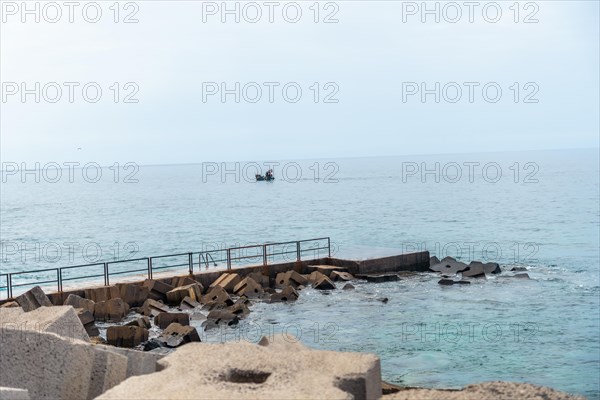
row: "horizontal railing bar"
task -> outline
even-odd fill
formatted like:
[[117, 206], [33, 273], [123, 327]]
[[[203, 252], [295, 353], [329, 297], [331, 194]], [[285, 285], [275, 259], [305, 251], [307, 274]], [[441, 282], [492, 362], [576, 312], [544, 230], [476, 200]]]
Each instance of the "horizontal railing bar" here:
[[142, 269], [132, 270], [126, 271], [114, 272], [109, 274], [109, 276], [120, 275], [126, 274], [128, 273], [139, 272], [143, 272], [141, 271], [147, 272], [147, 268]]
[[188, 253], [179, 253], [181, 254], [165, 255], [157, 256], [153, 256], [150, 258], [154, 259], [170, 257], [187, 256], [190, 254]]
[[39, 282], [37, 281], [33, 283], [15, 284], [11, 284], [11, 288], [12, 287], [31, 286], [40, 284], [51, 283], [56, 283], [59, 281], [56, 279], [48, 281], [41, 281]]
[[175, 267], [187, 266], [190, 264], [186, 263], [184, 264], [179, 264], [166, 266], [156, 267], [153, 265], [152, 269], [154, 270], [157, 269], [176, 268]]
[[103, 263], [94, 263], [92, 264], [87, 264], [71, 266], [64, 267], [60, 267], [60, 269], [64, 270], [66, 269], [79, 268], [84, 267], [99, 266], [105, 264]]
[[[133, 259], [123, 260], [111, 261], [105, 262], [108, 264], [113, 264], [129, 262], [147, 261], [148, 259], [148, 257], [144, 257], [142, 258]], [[155, 257], [150, 257], [153, 258]]]
[[51, 268], [47, 269], [43, 269], [30, 271], [25, 271], [13, 273], [6, 274], [9, 275], [17, 275], [34, 273], [43, 272], [53, 271], [57, 271], [58, 268]]
[[323, 240], [327, 240], [330, 238], [328, 237], [324, 237], [320, 238], [312, 239], [307, 239], [296, 241], [301, 243], [305, 242], [314, 241]]
[[236, 250], [251, 248], [260, 248], [264, 246], [261, 244], [259, 245], [253, 245], [237, 247], [228, 248], [227, 250], [233, 251]]
[[275, 253], [267, 253], [267, 256], [279, 255], [288, 254], [295, 254], [297, 253], [295, 249], [294, 251], [283, 252]]
[[62, 278], [62, 281], [68, 281], [80, 279], [94, 278], [97, 277], [104, 277], [104, 275], [102, 274], [100, 275], [94, 275], [78, 277]]
[[313, 248], [305, 249], [301, 249], [301, 252], [313, 251], [317, 250], [321, 250], [328, 249], [328, 247], [321, 247], [317, 248]]

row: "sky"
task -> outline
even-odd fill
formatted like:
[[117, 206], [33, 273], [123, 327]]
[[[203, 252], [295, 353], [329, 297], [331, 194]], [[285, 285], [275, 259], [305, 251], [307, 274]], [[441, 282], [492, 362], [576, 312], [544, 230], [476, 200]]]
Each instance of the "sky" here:
[[403, 155], [599, 147], [599, 2], [595, 1], [480, 2], [471, 9], [462, 2], [426, 2], [431, 13], [424, 12], [423, 2], [371, 1], [226, 2], [232, 13], [225, 13], [221, 2], [151, 0], [128, 2], [78, 2], [69, 22], [69, 8], [61, 2], [27, 2], [32, 13], [25, 13], [20, 2], [1, 1], [2, 21], [0, 28], [0, 80], [3, 86], [0, 107], [0, 155], [2, 162], [80, 162], [162, 164], [216, 161]]

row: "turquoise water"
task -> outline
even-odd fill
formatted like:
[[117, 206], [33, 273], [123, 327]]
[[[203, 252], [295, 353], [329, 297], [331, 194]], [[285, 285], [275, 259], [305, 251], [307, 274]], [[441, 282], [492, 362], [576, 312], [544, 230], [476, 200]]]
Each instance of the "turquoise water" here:
[[[487, 380], [523, 380], [599, 399], [600, 346], [599, 309], [599, 239], [600, 221], [598, 149], [570, 151], [342, 159], [283, 162], [275, 168], [275, 183], [255, 183], [235, 174], [203, 176], [203, 165], [141, 166], [135, 177], [138, 183], [123, 183], [123, 173], [115, 184], [113, 171], [106, 169], [98, 183], [61, 179], [57, 184], [9, 177], [0, 194], [0, 232], [2, 243], [1, 273], [126, 258], [211, 249], [260, 242], [330, 236], [336, 256], [375, 253], [426, 249], [439, 256], [453, 255], [466, 261], [474, 259], [500, 262], [504, 267], [527, 266], [532, 281], [495, 278], [468, 286], [439, 287], [434, 276], [426, 274], [396, 282], [358, 285], [355, 292], [338, 291], [328, 295], [307, 289], [295, 305], [257, 304], [242, 329], [283, 330], [298, 334], [304, 343], [322, 348], [374, 352], [381, 356], [385, 380], [418, 386], [451, 387]], [[432, 169], [440, 162], [440, 173], [406, 175], [416, 167]], [[255, 171], [242, 162], [239, 174], [252, 177]], [[477, 161], [472, 181], [464, 164]], [[480, 166], [495, 162], [484, 176]], [[456, 165], [463, 166], [461, 179], [456, 178]], [[375, 299], [382, 296], [390, 298], [386, 305]], [[297, 181], [295, 170], [301, 171], [303, 177]], [[503, 174], [496, 179], [498, 167]]]

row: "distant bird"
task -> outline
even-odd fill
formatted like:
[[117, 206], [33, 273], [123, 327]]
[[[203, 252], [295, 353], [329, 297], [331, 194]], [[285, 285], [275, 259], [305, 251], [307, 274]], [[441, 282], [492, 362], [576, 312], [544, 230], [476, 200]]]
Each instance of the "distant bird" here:
[[82, 148], [80, 147], [78, 147], [77, 150], [82, 150]]

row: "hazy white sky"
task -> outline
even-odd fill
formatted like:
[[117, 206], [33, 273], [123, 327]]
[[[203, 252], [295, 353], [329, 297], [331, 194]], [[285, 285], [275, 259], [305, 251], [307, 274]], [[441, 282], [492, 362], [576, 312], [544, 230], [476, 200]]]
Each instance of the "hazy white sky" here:
[[[81, 1], [73, 11], [74, 23], [69, 22], [68, 7], [57, 1], [62, 17], [54, 23], [57, 8], [40, 1], [40, 23], [33, 14], [23, 14], [20, 2], [2, 1], [2, 24], [0, 34], [1, 91], [1, 161], [75, 161], [159, 163], [444, 153], [599, 146], [599, 10], [597, 1], [547, 1], [525, 2], [481, 2], [471, 10], [464, 2], [427, 2], [429, 8], [440, 7], [439, 24], [433, 14], [422, 14], [422, 2], [379, 1], [275, 2], [239, 3], [240, 19], [221, 13], [222, 2], [178, 1], [140, 1], [119, 3], [118, 23], [112, 1], [97, 3], [103, 14], [97, 23], [86, 22], [95, 18], [96, 5]], [[233, 91], [222, 102], [221, 83]], [[69, 86], [63, 82], [73, 82], [73, 102], [69, 102]], [[100, 87], [102, 94], [94, 104], [95, 87]], [[83, 98], [82, 87], [88, 83], [88, 99]], [[292, 23], [298, 9], [302, 12], [298, 22]], [[138, 23], [123, 23], [127, 15]], [[422, 99], [421, 89], [433, 90]], [[123, 102], [129, 94], [137, 103]], [[22, 97], [24, 87], [32, 92]], [[236, 103], [236, 81], [240, 84]], [[263, 16], [254, 22], [259, 9]]]

